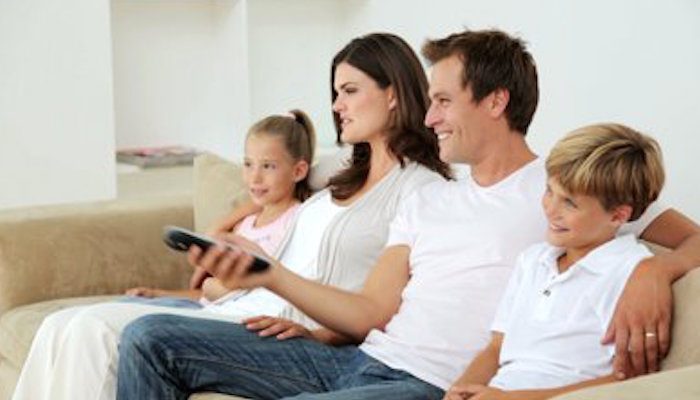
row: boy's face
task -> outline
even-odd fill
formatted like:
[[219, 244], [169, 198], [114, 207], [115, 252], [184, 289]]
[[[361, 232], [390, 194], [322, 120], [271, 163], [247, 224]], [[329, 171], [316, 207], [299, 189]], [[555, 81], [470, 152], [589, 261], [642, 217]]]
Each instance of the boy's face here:
[[568, 192], [560, 185], [557, 179], [550, 177], [547, 184], [547, 188], [542, 200], [542, 204], [548, 221], [547, 240], [552, 245], [564, 248], [567, 252], [575, 251], [583, 255], [596, 247], [612, 239], [619, 228], [629, 217], [631, 210], [630, 206], [620, 206], [610, 211], [606, 211], [597, 198], [585, 195], [575, 195]]

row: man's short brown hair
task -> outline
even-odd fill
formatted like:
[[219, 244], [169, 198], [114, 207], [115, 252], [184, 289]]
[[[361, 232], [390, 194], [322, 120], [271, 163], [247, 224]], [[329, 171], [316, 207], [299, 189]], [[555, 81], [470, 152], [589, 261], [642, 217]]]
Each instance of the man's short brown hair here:
[[512, 37], [501, 31], [493, 30], [467, 31], [450, 35], [443, 39], [427, 40], [422, 49], [422, 54], [433, 64], [452, 56], [457, 56], [462, 61], [463, 69], [462, 81], [464, 87], [470, 87], [474, 101], [479, 102], [497, 89], [507, 89], [510, 97], [505, 113], [510, 129], [526, 134], [537, 106], [539, 95], [537, 71], [533, 57], [526, 49], [525, 43], [520, 39]]
[[623, 125], [610, 123], [586, 126], [570, 133], [558, 142], [551, 151], [546, 162], [547, 175], [556, 179], [564, 189], [573, 194], [582, 194], [597, 198], [605, 209], [609, 211], [620, 205], [628, 205], [632, 207], [631, 221], [636, 220], [658, 196], [663, 186], [665, 178], [661, 153], [658, 143], [652, 138]]

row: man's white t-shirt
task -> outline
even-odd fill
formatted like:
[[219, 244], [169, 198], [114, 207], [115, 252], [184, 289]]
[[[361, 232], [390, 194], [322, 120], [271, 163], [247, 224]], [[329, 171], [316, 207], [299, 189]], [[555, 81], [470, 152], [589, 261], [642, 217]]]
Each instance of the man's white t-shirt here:
[[[410, 247], [410, 279], [403, 291], [401, 306], [383, 330], [373, 329], [359, 348], [372, 357], [393, 368], [406, 371], [420, 379], [446, 390], [490, 339], [490, 326], [518, 254], [531, 245], [544, 240], [547, 224], [540, 203], [547, 182], [543, 161], [537, 158], [494, 185], [482, 188], [469, 176], [457, 182], [438, 182], [424, 186], [403, 203], [390, 227], [387, 246], [405, 245]], [[637, 234], [659, 213], [655, 210], [656, 214], [639, 222], [634, 228]]]
[[564, 272], [559, 274], [557, 261], [564, 251], [547, 243], [539, 243], [527, 249], [519, 258], [492, 325], [492, 330], [505, 334], [500, 354], [500, 369], [488, 385], [507, 390], [515, 390], [559, 387], [611, 374], [614, 345], [601, 345], [600, 341], [608, 327], [618, 300], [631, 273], [641, 260], [651, 256], [651, 252], [632, 235], [628, 234], [609, 241], [594, 249]]

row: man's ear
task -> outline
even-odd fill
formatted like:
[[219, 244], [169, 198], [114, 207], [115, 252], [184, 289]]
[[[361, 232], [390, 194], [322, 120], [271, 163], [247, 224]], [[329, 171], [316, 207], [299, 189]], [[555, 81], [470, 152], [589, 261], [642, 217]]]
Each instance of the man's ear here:
[[632, 213], [632, 206], [628, 205], [622, 205], [615, 207], [612, 211], [612, 217], [611, 221], [618, 227], [628, 222], [631, 217]]
[[300, 160], [295, 163], [293, 170], [293, 176], [295, 182], [299, 182], [308, 176], [309, 171], [310, 167], [308, 162], [304, 160]]
[[497, 118], [504, 114], [507, 107], [509, 103], [510, 98], [510, 94], [508, 90], [504, 88], [500, 88], [502, 89], [497, 89], [488, 96], [490, 114], [495, 118]]

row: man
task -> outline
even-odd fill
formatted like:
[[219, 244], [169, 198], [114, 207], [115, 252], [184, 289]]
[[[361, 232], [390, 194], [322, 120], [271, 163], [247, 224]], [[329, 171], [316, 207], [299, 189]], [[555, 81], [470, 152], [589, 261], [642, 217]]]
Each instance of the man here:
[[[438, 399], [489, 339], [489, 326], [518, 252], [544, 238], [546, 221], [538, 207], [545, 186], [544, 165], [528, 147], [524, 138], [538, 102], [537, 69], [522, 42], [498, 31], [468, 31], [426, 44], [424, 54], [433, 64], [430, 93], [431, 105], [425, 121], [439, 136], [441, 157], [446, 161], [470, 164], [470, 177], [462, 181], [430, 184], [406, 200], [391, 227], [386, 247], [360, 294], [345, 292], [299, 278], [277, 263], [265, 274], [245, 274], [251, 258], [240, 252], [214, 248], [202, 255], [195, 251], [191, 254], [197, 263], [232, 288], [264, 286], [283, 297], [323, 325], [362, 345], [334, 347], [307, 339], [283, 340], [262, 338], [238, 325], [168, 316], [149, 316], [127, 327], [120, 351], [118, 398], [187, 398], [192, 391], [215, 391], [259, 398], [363, 398]], [[700, 262], [700, 229], [672, 209], [661, 213], [657, 206], [629, 229], [647, 239], [676, 248], [672, 255], [650, 259], [641, 264], [627, 288], [625, 298], [614, 323], [619, 352], [627, 354], [628, 340], [637, 369], [657, 369], [659, 345], [662, 354], [667, 349], [669, 310], [656, 304], [670, 303], [670, 282]], [[641, 291], [649, 301], [635, 309]], [[237, 237], [229, 240], [245, 246]]]

